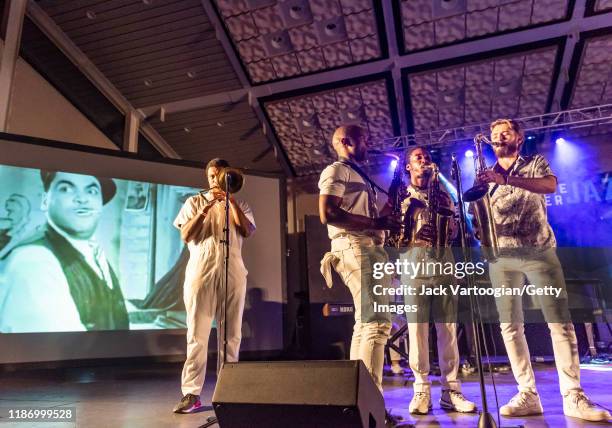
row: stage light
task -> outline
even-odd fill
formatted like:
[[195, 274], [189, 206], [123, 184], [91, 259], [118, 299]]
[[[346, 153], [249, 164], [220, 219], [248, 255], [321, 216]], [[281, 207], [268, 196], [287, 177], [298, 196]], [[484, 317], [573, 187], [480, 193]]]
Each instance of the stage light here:
[[398, 164], [398, 160], [397, 159], [393, 159], [390, 164], [390, 168], [393, 170], [395, 170]]
[[585, 158], [594, 155], [588, 152], [585, 147], [581, 147], [577, 142], [560, 137], [558, 137], [553, 139], [554, 143], [552, 146], [552, 155], [549, 161], [554, 171], [557, 171], [561, 174], [570, 174], [574, 176], [583, 172], [590, 167], [586, 161], [585, 163]]
[[472, 158], [474, 157], [474, 153], [471, 149], [467, 149], [469, 150], [466, 150], [465, 155], [466, 158]]

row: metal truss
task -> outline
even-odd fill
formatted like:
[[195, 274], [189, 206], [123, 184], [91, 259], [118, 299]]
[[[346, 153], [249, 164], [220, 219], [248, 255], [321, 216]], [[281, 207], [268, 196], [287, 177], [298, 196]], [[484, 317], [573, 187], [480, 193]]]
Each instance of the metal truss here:
[[[555, 131], [570, 130], [607, 124], [612, 124], [612, 104], [600, 105], [525, 117], [516, 119], [523, 124], [525, 133], [532, 135]], [[389, 138], [382, 141], [383, 151], [401, 150], [411, 146], [436, 146], [440, 147], [447, 146], [473, 139], [478, 133], [489, 133], [489, 122], [447, 129], [412, 134]]]

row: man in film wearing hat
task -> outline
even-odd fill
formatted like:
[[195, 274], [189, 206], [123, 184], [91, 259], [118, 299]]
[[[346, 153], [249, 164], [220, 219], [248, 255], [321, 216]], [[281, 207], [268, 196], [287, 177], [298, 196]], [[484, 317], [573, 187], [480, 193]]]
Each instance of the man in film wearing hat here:
[[230, 209], [228, 281], [227, 286], [227, 306], [224, 312], [225, 301], [224, 288], [225, 275], [223, 246], [225, 221], [225, 205], [226, 195], [219, 183], [219, 176], [223, 169], [230, 167], [227, 161], [216, 158], [208, 162], [205, 171], [209, 189], [187, 199], [173, 223], [181, 232], [181, 239], [187, 244], [190, 254], [185, 273], [184, 290], [183, 296], [186, 309], [187, 339], [187, 354], [181, 378], [182, 399], [174, 408], [174, 413], [192, 413], [201, 410], [200, 394], [204, 384], [207, 359], [208, 345], [213, 319], [216, 319], [219, 330], [218, 339], [218, 369], [224, 360], [223, 329], [223, 318], [227, 325], [227, 362], [237, 362], [241, 338], [242, 316], [245, 302], [247, 271], [243, 262], [241, 252], [243, 239], [250, 236], [255, 230], [253, 214], [248, 204], [233, 197], [229, 198]]
[[40, 171], [44, 191], [41, 203], [41, 210], [46, 213], [47, 221], [36, 233], [25, 239], [8, 254], [3, 277], [6, 289], [0, 302], [0, 332], [48, 332], [129, 329], [128, 315], [119, 282], [102, 249], [94, 236], [105, 204], [113, 198], [116, 192], [116, 186], [112, 179], [64, 172]]

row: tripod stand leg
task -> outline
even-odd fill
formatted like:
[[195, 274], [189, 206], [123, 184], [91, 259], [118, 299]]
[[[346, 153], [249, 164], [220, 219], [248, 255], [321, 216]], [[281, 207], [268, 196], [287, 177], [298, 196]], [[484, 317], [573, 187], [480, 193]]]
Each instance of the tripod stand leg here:
[[197, 428], [207, 428], [216, 424], [218, 424], [218, 419], [215, 417], [217, 416], [211, 416], [207, 418], [207, 422], [199, 427]]

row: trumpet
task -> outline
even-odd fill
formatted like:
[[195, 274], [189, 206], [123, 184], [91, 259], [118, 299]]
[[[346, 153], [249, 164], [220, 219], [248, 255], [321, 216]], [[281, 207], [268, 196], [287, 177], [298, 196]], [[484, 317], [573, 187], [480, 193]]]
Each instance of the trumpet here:
[[[473, 187], [464, 192], [464, 201], [473, 203], [474, 209], [474, 213], [476, 220], [484, 257], [490, 261], [495, 260], [499, 255], [499, 251], [495, 224], [492, 213], [488, 183], [476, 183]], [[498, 145], [493, 143], [482, 134], [478, 134], [474, 138], [475, 149], [476, 153], [474, 163], [476, 177], [487, 169], [482, 149], [482, 142], [493, 146]]]

